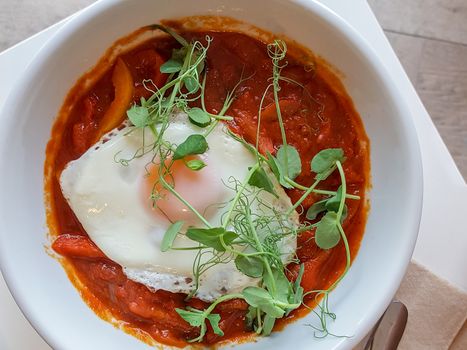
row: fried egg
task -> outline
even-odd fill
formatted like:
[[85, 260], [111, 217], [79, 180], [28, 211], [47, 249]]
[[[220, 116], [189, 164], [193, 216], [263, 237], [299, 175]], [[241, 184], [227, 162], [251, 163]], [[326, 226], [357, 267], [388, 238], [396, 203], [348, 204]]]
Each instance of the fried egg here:
[[[148, 146], [154, 142], [154, 135], [147, 130], [127, 126], [122, 129], [115, 129], [106, 135], [78, 159], [69, 163], [61, 173], [60, 182], [63, 195], [90, 238], [110, 259], [122, 266], [124, 272], [129, 279], [143, 284], [152, 290], [162, 289], [172, 292], [190, 293], [195, 287], [194, 264], [198, 250], [175, 250], [161, 251], [162, 238], [172, 222], [182, 220], [186, 223], [174, 242], [173, 248], [190, 248], [199, 245], [182, 233], [190, 226], [203, 227], [198, 217], [181, 201], [165, 189], [154, 185], [158, 160]], [[206, 138], [210, 149], [198, 156], [207, 166], [197, 171], [189, 169], [182, 160], [175, 161], [172, 170], [172, 178], [176, 191], [215, 227], [220, 226], [227, 210], [229, 202], [235, 195], [235, 180], [244, 181], [251, 166], [256, 163], [256, 159], [244, 145], [228, 135], [223, 124], [219, 123]], [[195, 296], [206, 301], [212, 301], [224, 294], [239, 292], [248, 286], [257, 285], [259, 280], [245, 275], [237, 269], [232, 259], [227, 258], [201, 274]], [[252, 214], [271, 215], [275, 212], [283, 213], [292, 206], [289, 198], [278, 183], [273, 181], [278, 198], [262, 190], [251, 207]], [[164, 140], [173, 145], [179, 145], [191, 134], [203, 134], [206, 130], [189, 123], [186, 113], [176, 113], [164, 134]], [[284, 262], [289, 262], [296, 249], [296, 239], [292, 235], [279, 242], [279, 249]], [[298, 227], [298, 215], [295, 211], [284, 224], [294, 227]], [[214, 254], [207, 250], [202, 256], [202, 261], [207, 262]], [[160, 197], [153, 206], [153, 194]], [[280, 227], [273, 228], [280, 232]]]

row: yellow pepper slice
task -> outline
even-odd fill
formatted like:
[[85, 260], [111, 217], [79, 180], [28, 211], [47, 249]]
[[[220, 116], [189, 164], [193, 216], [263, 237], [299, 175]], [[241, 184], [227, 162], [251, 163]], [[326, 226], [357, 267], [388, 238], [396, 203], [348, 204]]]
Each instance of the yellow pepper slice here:
[[119, 126], [123, 121], [126, 116], [126, 112], [133, 98], [134, 83], [130, 71], [124, 61], [120, 58], [118, 58], [112, 75], [112, 82], [115, 89], [114, 99], [100, 122], [96, 141], [104, 134]]

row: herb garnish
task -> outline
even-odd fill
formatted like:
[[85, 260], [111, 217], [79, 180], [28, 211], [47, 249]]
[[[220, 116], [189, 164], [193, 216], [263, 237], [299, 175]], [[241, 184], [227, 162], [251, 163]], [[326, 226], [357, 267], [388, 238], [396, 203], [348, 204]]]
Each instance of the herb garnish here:
[[177, 147], [172, 157], [173, 160], [178, 160], [190, 155], [201, 154], [207, 151], [208, 147], [207, 141], [203, 135], [195, 134], [188, 136], [186, 140], [179, 145]]
[[[206, 36], [206, 46], [197, 41], [189, 42], [171, 29], [156, 25], [154, 29], [160, 29], [174, 37], [182, 47], [173, 51], [172, 57], [160, 67], [161, 72], [169, 74], [168, 82], [159, 89], [150, 80], [143, 83], [153, 94], [148, 100], [141, 99], [140, 104], [132, 106], [127, 113], [129, 119], [136, 128], [148, 128], [154, 136], [154, 142], [148, 145], [144, 142], [134, 159], [150, 152], [154, 155], [152, 164], [157, 164], [159, 176], [152, 195], [155, 207], [160, 196], [156, 189], [158, 184], [170, 192], [198, 217], [204, 227], [190, 227], [181, 233], [184, 222], [178, 221], [172, 224], [165, 233], [161, 247], [164, 252], [172, 249], [177, 235], [183, 234], [198, 244], [186, 249], [196, 249], [197, 253], [193, 266], [194, 288], [187, 298], [196, 294], [201, 276], [213, 266], [233, 261], [238, 270], [247, 276], [257, 279], [258, 285], [244, 288], [241, 293], [227, 294], [220, 297], [204, 310], [192, 308], [176, 309], [177, 313], [193, 327], [199, 327], [199, 335], [189, 342], [203, 342], [208, 322], [216, 335], [222, 336], [223, 332], [219, 325], [221, 316], [214, 312], [217, 305], [230, 299], [243, 299], [249, 304], [246, 322], [257, 334], [270, 335], [276, 320], [305, 304], [304, 297], [314, 295], [316, 299], [323, 297], [316, 313], [319, 317], [324, 335], [328, 334], [326, 323], [328, 318], [336, 318], [328, 309], [328, 295], [342, 279], [350, 266], [350, 251], [342, 223], [346, 215], [346, 200], [360, 198], [346, 193], [346, 182], [342, 164], [346, 160], [342, 149], [324, 149], [314, 156], [309, 166], [316, 175], [314, 183], [309, 188], [294, 181], [302, 171], [303, 164], [296, 148], [288, 143], [279, 102], [280, 82], [295, 83], [305, 88], [291, 79], [281, 76], [282, 69], [287, 65], [286, 58], [287, 47], [284, 41], [276, 40], [266, 47], [273, 66], [270, 82], [263, 95], [258, 113], [257, 139], [255, 146], [248, 144], [238, 136], [230, 133], [236, 140], [243, 143], [256, 157], [256, 163], [249, 167], [246, 179], [231, 178], [228, 186], [235, 194], [226, 204], [221, 227], [212, 227], [208, 220], [177, 192], [171, 173], [173, 162], [181, 159], [188, 168], [196, 172], [207, 165], [200, 159], [190, 159], [185, 157], [205, 153], [208, 148], [206, 138], [220, 120], [232, 120], [225, 115], [235, 97], [235, 90], [244, 81], [243, 76], [237, 85], [226, 97], [223, 108], [217, 116], [206, 111], [204, 100], [204, 93], [206, 80], [205, 61], [212, 38]], [[342, 275], [326, 290], [304, 291], [300, 283], [305, 271], [301, 263], [296, 280], [290, 281], [286, 275], [286, 265], [291, 262], [290, 253], [280, 251], [280, 242], [309, 229], [315, 230], [315, 242], [321, 249], [332, 249], [342, 240], [346, 251], [346, 266]], [[259, 154], [258, 147], [262, 105], [266, 95], [272, 87], [282, 143], [276, 154]], [[178, 145], [173, 145], [164, 140], [164, 132], [168, 128], [172, 115], [178, 110], [184, 111], [191, 123], [207, 131], [203, 134], [189, 135], [185, 141]], [[277, 198], [277, 183], [286, 188], [295, 188], [304, 192], [301, 197], [286, 213], [277, 212], [259, 195], [266, 192]], [[322, 215], [318, 222], [311, 224], [295, 225], [293, 217], [297, 217], [296, 210], [312, 192], [327, 196], [310, 207], [306, 214], [307, 219], [313, 221]], [[316, 188], [320, 182], [329, 177], [337, 168], [342, 183], [336, 192]], [[255, 205], [267, 209], [267, 214], [258, 215], [251, 210]], [[202, 108], [188, 106], [199, 98]], [[126, 165], [133, 159], [122, 159], [121, 164]]]

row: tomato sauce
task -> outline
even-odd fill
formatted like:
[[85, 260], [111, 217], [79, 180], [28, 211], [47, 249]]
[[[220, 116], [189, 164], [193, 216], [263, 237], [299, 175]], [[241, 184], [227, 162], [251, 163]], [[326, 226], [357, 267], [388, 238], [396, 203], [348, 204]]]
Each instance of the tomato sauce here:
[[[86, 301], [102, 317], [108, 319], [112, 316], [126, 324], [124, 329], [146, 341], [154, 340], [168, 345], [183, 346], [198, 334], [198, 329], [190, 326], [175, 312], [175, 308], [206, 308], [208, 303], [195, 299], [186, 301], [184, 294], [161, 291], [153, 292], [144, 286], [126, 278], [120, 266], [108, 259], [89, 238], [62, 195], [58, 180], [61, 172], [68, 162], [77, 158], [89, 148], [98, 131], [99, 124], [113, 100], [115, 88], [111, 79], [115, 62], [103, 69], [97, 80], [87, 88], [81, 79], [70, 93], [55, 125], [47, 151], [46, 174], [46, 191], [50, 207], [49, 218], [54, 250], [62, 255], [62, 262]], [[339, 147], [343, 149], [347, 159], [343, 165], [347, 181], [348, 192], [360, 196], [362, 200], [347, 200], [348, 214], [343, 225], [349, 241], [352, 257], [356, 256], [363, 233], [367, 212], [366, 193], [369, 183], [369, 145], [361, 120], [338, 78], [323, 61], [307, 53], [307, 60], [290, 54], [286, 59], [288, 63], [280, 75], [300, 84], [284, 81], [280, 83], [279, 101], [288, 141], [300, 154], [304, 169], [296, 181], [306, 186], [312, 185], [314, 176], [309, 167], [312, 157], [322, 149]], [[181, 33], [187, 40], [194, 39], [204, 42], [207, 34], [213, 39], [209, 48], [206, 67], [207, 74], [205, 95], [206, 109], [212, 113], [219, 113], [226, 96], [242, 78], [246, 78], [237, 89], [236, 97], [226, 114], [235, 118], [227, 124], [231, 130], [255, 145], [259, 105], [272, 75], [272, 64], [267, 52], [266, 43], [241, 33], [220, 31], [202, 32], [187, 32]], [[314, 232], [304, 232], [298, 238], [298, 257], [305, 267], [302, 285], [305, 291], [328, 288], [339, 276], [345, 268], [345, 250], [342, 242], [331, 250], [320, 250], [312, 239]], [[152, 39], [120, 55], [130, 71], [134, 82], [133, 102], [151, 94], [142, 85], [143, 79], [152, 79], [156, 85], [162, 86], [167, 78], [159, 70], [160, 65], [170, 57], [172, 49], [179, 46], [172, 38], [164, 36]], [[204, 344], [212, 344], [226, 340], [240, 340], [253, 334], [245, 325], [246, 303], [240, 299], [221, 303], [215, 310], [223, 317], [220, 326], [226, 335], [220, 339], [209, 328]], [[282, 141], [274, 104], [273, 90], [269, 89], [263, 101], [259, 146], [261, 152], [275, 153]], [[308, 309], [301, 307], [276, 324], [276, 329], [280, 329], [289, 321], [305, 314]], [[338, 175], [334, 174], [319, 187], [335, 191], [340, 183]], [[323, 196], [311, 195], [304, 203], [304, 211]], [[304, 192], [297, 190], [287, 190], [291, 200], [296, 201]], [[292, 279], [298, 270], [298, 266], [289, 266]], [[310, 296], [309, 304], [313, 307], [314, 297]]]

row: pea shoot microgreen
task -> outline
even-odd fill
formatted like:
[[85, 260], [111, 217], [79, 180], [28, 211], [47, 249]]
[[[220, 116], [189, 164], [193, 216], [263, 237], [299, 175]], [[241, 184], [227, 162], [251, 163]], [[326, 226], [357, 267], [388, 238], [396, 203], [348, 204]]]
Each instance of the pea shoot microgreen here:
[[284, 173], [284, 175], [293, 180], [301, 173], [301, 162], [299, 154], [295, 147], [288, 145], [284, 145], [286, 146], [281, 146], [277, 152], [277, 164], [279, 165], [279, 169]]
[[235, 259], [235, 264], [238, 270], [250, 277], [257, 278], [262, 277], [264, 271], [264, 267], [262, 259], [258, 256], [252, 256], [238, 255]]
[[263, 167], [258, 167], [251, 175], [248, 181], [248, 184], [257, 188], [262, 189], [272, 194], [277, 198], [278, 198], [278, 196], [274, 188], [274, 186], [270, 178], [266, 172]]
[[235, 232], [229, 231], [222, 227], [217, 227], [208, 229], [200, 228], [189, 228], [186, 233], [187, 237], [196, 242], [203, 244], [204, 246], [212, 248], [219, 252], [223, 252], [226, 250], [226, 246], [230, 246], [232, 243], [238, 236]]
[[172, 159], [177, 160], [181, 159], [189, 155], [202, 154], [207, 151], [208, 147], [208, 143], [203, 135], [196, 134], [192, 134], [187, 137], [187, 139], [177, 146], [173, 155]]
[[[257, 285], [244, 288], [241, 292], [222, 295], [202, 311], [191, 307], [174, 309], [189, 325], [199, 328], [199, 335], [189, 342], [202, 342], [208, 330], [208, 322], [216, 335], [224, 336], [220, 324], [221, 316], [214, 312], [217, 305], [230, 299], [243, 299], [250, 305], [246, 317], [247, 325], [258, 334], [269, 335], [273, 330], [276, 320], [305, 304], [305, 297], [313, 293], [317, 299], [323, 297], [316, 313], [320, 319], [323, 333], [327, 334], [326, 318], [336, 318], [328, 309], [328, 296], [350, 267], [350, 251], [342, 223], [346, 215], [346, 200], [360, 197], [347, 193], [345, 176], [342, 166], [345, 159], [343, 150], [338, 148], [324, 149], [314, 156], [309, 166], [316, 175], [312, 186], [304, 186], [294, 181], [301, 175], [303, 165], [298, 150], [287, 142], [287, 136], [279, 101], [281, 83], [294, 83], [305, 88], [291, 79], [281, 76], [281, 72], [287, 64], [286, 57], [287, 47], [284, 41], [276, 40], [267, 46], [267, 51], [272, 63], [272, 76], [259, 104], [256, 146], [251, 145], [233, 133], [228, 133], [255, 155], [256, 163], [248, 168], [247, 176], [241, 180], [233, 178], [225, 185], [233, 191], [232, 199], [224, 204], [225, 209], [220, 227], [212, 227], [208, 220], [177, 192], [170, 170], [175, 160], [182, 160], [189, 169], [197, 172], [208, 165], [200, 159], [191, 159], [186, 157], [205, 153], [209, 147], [207, 137], [221, 120], [233, 120], [226, 114], [235, 98], [235, 91], [247, 78], [242, 77], [236, 86], [227, 94], [221, 111], [217, 114], [210, 114], [205, 108], [206, 58], [212, 39], [207, 36], [204, 45], [199, 41], [189, 42], [173, 30], [159, 25], [153, 25], [154, 29], [162, 30], [172, 36], [182, 47], [173, 50], [171, 58], [160, 67], [160, 71], [169, 75], [166, 84], [158, 89], [151, 81], [144, 81], [145, 87], [153, 93], [147, 100], [142, 98], [139, 105], [132, 106], [126, 113], [134, 128], [149, 129], [155, 141], [147, 146], [144, 141], [141, 149], [134, 157], [139, 157], [149, 152], [153, 154], [152, 164], [157, 164], [159, 177], [154, 185], [153, 198], [155, 207], [160, 194], [156, 190], [159, 184], [185, 205], [200, 221], [200, 227], [189, 227], [182, 231], [185, 222], [177, 221], [170, 225], [163, 238], [161, 245], [162, 253], [172, 249], [193, 249], [197, 251], [193, 266], [194, 288], [187, 298], [196, 295], [201, 276], [213, 266], [233, 261], [240, 272], [257, 281]], [[281, 251], [281, 242], [310, 228], [315, 230], [315, 243], [322, 249], [331, 249], [342, 241], [346, 252], [346, 267], [342, 275], [326, 290], [304, 291], [301, 281], [305, 271], [304, 265], [300, 264], [297, 277], [291, 281], [286, 276], [287, 264], [293, 261], [299, 263], [292, 255]], [[271, 88], [273, 93], [282, 142], [276, 153], [263, 155], [258, 150], [261, 111], [265, 97]], [[204, 128], [204, 133], [189, 135], [180, 145], [173, 145], [164, 140], [164, 132], [169, 126], [172, 116], [180, 110], [186, 113], [190, 122], [200, 128]], [[288, 189], [298, 189], [304, 193], [284, 214], [276, 210], [259, 195], [263, 192], [267, 192], [278, 198], [276, 187], [277, 183]], [[312, 192], [326, 197], [314, 203], [306, 212], [306, 218], [311, 221], [318, 221], [308, 226], [293, 224], [292, 216], [298, 217], [296, 211]], [[316, 187], [338, 169], [342, 185], [335, 192]], [[199, 245], [187, 248], [175, 248], [174, 243], [178, 235], [184, 235]], [[267, 208], [263, 215], [253, 212], [253, 207]], [[201, 108], [190, 106], [196, 100], [200, 100]], [[121, 159], [121, 164], [126, 165], [133, 159]]]
[[145, 101], [143, 97], [141, 101], [141, 106], [135, 106], [130, 109], [127, 113], [127, 115], [131, 123], [136, 127], [141, 128], [145, 126], [149, 118], [149, 112], [148, 110], [145, 106]]
[[196, 171], [198, 171], [204, 168], [207, 164], [202, 161], [203, 160], [197, 159], [193, 159], [186, 162], [185, 163], [186, 166], [190, 169]]
[[309, 208], [306, 213], [306, 218], [309, 220], [315, 220], [319, 214], [326, 211], [327, 210], [326, 205], [328, 199], [324, 199], [316, 202], [311, 206]]
[[178, 221], [172, 224], [171, 224], [164, 235], [163, 240], [161, 244], [161, 251], [163, 252], [167, 251], [171, 248], [172, 248], [173, 243], [177, 235], [180, 231], [184, 223], [183, 221]]
[[210, 321], [209, 322], [215, 334], [222, 336], [224, 335], [223, 331], [219, 327], [219, 323], [221, 319], [220, 314], [206, 314], [206, 312], [192, 308], [183, 309], [175, 308], [176, 312], [186, 321], [193, 327], [200, 327], [200, 332], [198, 337], [188, 341], [193, 342], [202, 341], [207, 330], [206, 321]]
[[339, 161], [342, 163], [345, 159], [344, 154], [342, 149], [334, 148], [329, 148], [331, 149], [326, 149], [319, 152], [313, 159], [311, 163], [311, 168], [316, 174], [316, 179], [323, 180], [327, 178], [336, 168], [336, 162]]
[[302, 166], [299, 154], [295, 147], [288, 145], [283, 145], [278, 149], [276, 157], [275, 157], [268, 153], [268, 160], [267, 162], [280, 184], [284, 187], [289, 188], [294, 188], [287, 180], [294, 180], [301, 172]]
[[191, 326], [200, 328], [199, 336], [193, 339], [187, 340], [190, 342], [198, 342], [202, 341], [207, 331], [206, 321], [208, 321], [213, 329], [213, 330], [216, 335], [223, 336], [224, 334], [222, 330], [219, 326], [219, 323], [221, 319], [219, 314], [216, 314], [212, 312], [217, 305], [225, 301], [242, 297], [242, 294], [229, 294], [221, 297], [210, 305], [207, 309], [203, 310], [199, 310], [188, 306], [186, 310], [177, 308], [175, 310], [184, 320], [188, 322]]
[[208, 113], [201, 109], [197, 107], [187, 109], [187, 113], [190, 121], [194, 124], [200, 127], [204, 127], [208, 126], [211, 122], [211, 117]]

